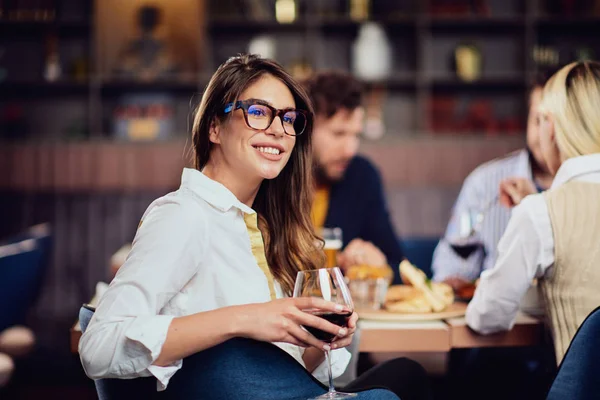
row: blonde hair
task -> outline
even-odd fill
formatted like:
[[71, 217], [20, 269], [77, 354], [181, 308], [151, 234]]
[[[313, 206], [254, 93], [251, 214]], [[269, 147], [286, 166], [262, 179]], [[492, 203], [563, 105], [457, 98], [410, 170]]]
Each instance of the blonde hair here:
[[556, 141], [561, 156], [565, 159], [595, 153], [600, 153], [600, 62], [574, 62], [564, 67], [552, 76], [544, 87], [540, 109], [541, 113], [548, 113], [553, 116]]

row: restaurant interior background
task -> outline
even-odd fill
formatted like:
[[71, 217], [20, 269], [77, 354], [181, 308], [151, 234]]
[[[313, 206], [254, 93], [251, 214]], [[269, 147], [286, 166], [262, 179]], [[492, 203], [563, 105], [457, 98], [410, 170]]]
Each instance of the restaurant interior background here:
[[37, 338], [36, 352], [17, 371], [16, 379], [23, 385], [23, 399], [41, 392], [63, 398], [93, 398], [93, 387], [83, 374], [76, 355], [69, 353], [69, 329], [75, 321], [79, 307], [94, 294], [96, 282], [109, 280], [111, 255], [131, 240], [143, 211], [153, 199], [177, 187], [182, 167], [188, 163], [190, 117], [209, 78], [219, 64], [237, 53], [251, 51], [276, 59], [297, 77], [307, 76], [311, 71], [334, 68], [354, 72], [367, 86], [367, 125], [360, 149], [381, 169], [396, 230], [404, 238], [436, 238], [442, 234], [463, 178], [478, 164], [523, 146], [527, 109], [527, 88], [537, 71], [578, 59], [596, 58], [600, 52], [600, 0], [476, 0], [466, 1], [426, 0], [0, 0], [0, 240], [5, 240], [38, 223], [50, 223], [53, 247], [40, 279], [27, 319]]

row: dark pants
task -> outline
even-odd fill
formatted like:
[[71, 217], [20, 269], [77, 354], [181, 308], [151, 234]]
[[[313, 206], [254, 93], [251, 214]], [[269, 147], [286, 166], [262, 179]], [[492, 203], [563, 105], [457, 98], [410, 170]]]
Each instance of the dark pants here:
[[384, 387], [396, 394], [402, 400], [431, 400], [433, 397], [431, 383], [424, 368], [416, 362], [407, 358], [396, 358], [377, 365], [368, 370], [341, 390], [351, 392], [376, 387]]
[[[154, 378], [140, 378], [131, 380], [117, 379], [104, 379], [96, 382], [100, 399], [136, 399], [231, 400], [303, 400], [325, 393], [327, 389], [288, 354], [272, 344], [237, 338], [191, 356], [183, 360], [183, 367], [173, 376], [166, 391], [156, 393], [156, 382]], [[359, 393], [357, 400], [398, 400], [397, 396], [385, 389], [374, 389], [364, 390], [357, 386], [348, 389]], [[369, 387], [379, 386], [378, 379], [370, 379]], [[410, 363], [398, 363], [408, 369]]]

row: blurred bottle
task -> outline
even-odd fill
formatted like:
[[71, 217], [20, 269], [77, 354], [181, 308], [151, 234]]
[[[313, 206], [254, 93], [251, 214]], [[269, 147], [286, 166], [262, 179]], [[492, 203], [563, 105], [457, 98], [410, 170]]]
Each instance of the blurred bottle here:
[[352, 68], [355, 75], [359, 78], [366, 81], [380, 81], [388, 78], [391, 71], [392, 53], [390, 42], [381, 25], [373, 22], [363, 23], [360, 29], [357, 39], [353, 45], [352, 52]]
[[259, 35], [252, 38], [247, 49], [250, 54], [258, 54], [263, 58], [276, 59], [276, 43], [274, 37], [269, 35]]
[[454, 63], [457, 75], [462, 80], [468, 82], [472, 82], [477, 80], [481, 77], [482, 71], [483, 58], [480, 50], [476, 45], [470, 44], [462, 44], [457, 46], [454, 52]]
[[350, 5], [350, 16], [352, 20], [359, 21], [365, 21], [369, 19], [370, 13], [370, 0], [351, 0]]
[[280, 23], [292, 23], [296, 20], [297, 12], [297, 6], [295, 0], [276, 0], [275, 6], [276, 20]]
[[60, 59], [58, 49], [58, 39], [56, 35], [50, 35], [47, 40], [47, 53], [44, 72], [44, 77], [48, 82], [52, 82], [56, 81], [61, 78], [62, 73], [62, 69], [60, 63]]

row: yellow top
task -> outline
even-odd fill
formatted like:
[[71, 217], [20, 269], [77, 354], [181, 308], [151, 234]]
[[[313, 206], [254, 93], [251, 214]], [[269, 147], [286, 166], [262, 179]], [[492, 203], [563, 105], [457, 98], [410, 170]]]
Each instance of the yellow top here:
[[329, 204], [329, 198], [330, 192], [329, 187], [325, 186], [320, 186], [315, 192], [315, 193], [311, 210], [311, 218], [314, 227], [316, 231], [319, 231], [324, 225], [327, 216]]
[[276, 294], [274, 284], [274, 278], [267, 262], [262, 234], [258, 227], [258, 215], [255, 213], [252, 214], [244, 213], [244, 219], [250, 240], [252, 253], [258, 265], [267, 279], [271, 300], [276, 300]]

